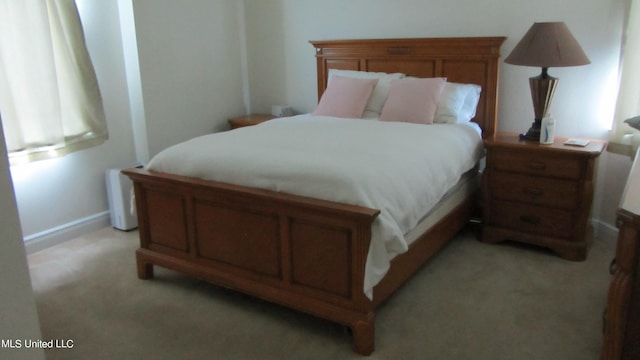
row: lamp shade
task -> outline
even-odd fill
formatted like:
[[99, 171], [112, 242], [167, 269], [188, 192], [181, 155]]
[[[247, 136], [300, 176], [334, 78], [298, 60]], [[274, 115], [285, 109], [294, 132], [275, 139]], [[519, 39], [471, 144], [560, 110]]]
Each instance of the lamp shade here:
[[571, 33], [564, 22], [542, 22], [538, 23], [534, 23], [524, 36], [504, 61], [507, 63], [515, 65], [532, 66], [545, 68], [552, 67], [560, 67], [584, 65], [589, 64], [590, 62], [583, 50]]

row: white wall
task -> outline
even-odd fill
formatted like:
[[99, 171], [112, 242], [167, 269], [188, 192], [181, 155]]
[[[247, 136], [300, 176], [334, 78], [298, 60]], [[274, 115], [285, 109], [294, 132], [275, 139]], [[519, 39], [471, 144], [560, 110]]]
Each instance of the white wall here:
[[[533, 23], [539, 21], [564, 21], [582, 46], [592, 63], [586, 66], [550, 69], [550, 74], [561, 79], [550, 111], [557, 120], [557, 135], [606, 139], [615, 101], [617, 68], [625, 0], [540, 0], [536, 1], [470, 0], [353, 0], [349, 1], [337, 0], [245, 0], [251, 99], [253, 112], [268, 112], [272, 104], [290, 103], [297, 112], [310, 112], [317, 103], [316, 71], [314, 49], [307, 41], [325, 39], [476, 36], [507, 36], [501, 52], [505, 58]], [[540, 73], [540, 69], [502, 64], [500, 75], [498, 130], [522, 132], [529, 128], [534, 118], [527, 79]], [[608, 164], [611, 154], [604, 153], [600, 162], [601, 177], [595, 199], [594, 216], [612, 227], [615, 217], [615, 210], [629, 169], [626, 160], [613, 156], [613, 164]]]
[[[23, 341], [27, 339], [37, 340], [41, 339], [41, 333], [25, 255], [25, 250], [21, 232], [13, 189], [9, 173], [6, 146], [1, 121], [0, 124], [0, 215], [0, 268], [0, 339], [4, 341], [11, 340], [18, 340]], [[0, 353], [4, 358], [19, 359], [44, 359], [44, 351], [40, 349], [14, 349], [1, 349]]]
[[204, 134], [228, 129], [226, 119], [245, 113], [243, 87], [241, 50], [242, 46], [236, 1], [216, 0], [190, 0], [186, 2], [171, 0], [135, 0], [133, 4], [147, 129], [151, 156], [171, 145]]

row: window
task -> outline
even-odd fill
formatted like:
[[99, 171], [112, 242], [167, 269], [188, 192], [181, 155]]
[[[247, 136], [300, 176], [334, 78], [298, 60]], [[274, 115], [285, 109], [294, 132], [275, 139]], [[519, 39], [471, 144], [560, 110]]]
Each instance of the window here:
[[629, 7], [628, 16], [626, 20], [622, 49], [620, 80], [620, 86], [617, 101], [612, 134], [608, 148], [609, 151], [634, 156], [636, 150], [640, 144], [640, 131], [633, 128], [624, 122], [624, 120], [640, 115], [640, 7], [639, 0], [629, 0]]
[[98, 82], [85, 43], [84, 35], [77, 8], [74, 0], [0, 0], [0, 116], [2, 120], [11, 165], [60, 156], [103, 143], [107, 138], [107, 128]]

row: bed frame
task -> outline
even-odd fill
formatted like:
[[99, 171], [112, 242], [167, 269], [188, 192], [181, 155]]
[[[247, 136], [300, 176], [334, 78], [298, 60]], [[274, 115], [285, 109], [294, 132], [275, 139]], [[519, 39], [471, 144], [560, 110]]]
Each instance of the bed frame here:
[[[172, 269], [244, 293], [347, 326], [353, 334], [353, 348], [358, 354], [369, 355], [374, 349], [374, 311], [381, 304], [466, 224], [475, 204], [473, 196], [468, 198], [412, 244], [409, 251], [395, 258], [388, 273], [374, 289], [372, 301], [363, 292], [364, 273], [371, 234], [371, 225], [378, 214], [378, 210], [240, 186], [138, 169], [129, 169], [122, 171], [133, 180], [139, 225], [140, 247], [136, 252], [139, 279], [152, 279], [154, 265]], [[400, 72], [419, 77], [445, 76], [449, 81], [480, 84], [483, 90], [475, 121], [483, 128], [485, 137], [492, 135], [496, 127], [499, 55], [503, 37], [484, 37], [480, 38], [446, 38], [310, 41], [316, 49], [319, 98], [326, 87], [328, 71], [333, 68], [367, 71]]]

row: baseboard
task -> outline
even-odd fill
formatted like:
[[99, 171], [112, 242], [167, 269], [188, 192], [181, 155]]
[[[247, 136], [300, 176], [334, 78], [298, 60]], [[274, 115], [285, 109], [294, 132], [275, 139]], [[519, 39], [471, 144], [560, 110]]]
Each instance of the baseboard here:
[[592, 222], [594, 230], [594, 237], [609, 244], [614, 247], [616, 246], [618, 235], [618, 229], [614, 226], [610, 224], [600, 221], [601, 220], [592, 219]]
[[67, 241], [110, 225], [110, 211], [105, 211], [65, 224], [34, 234], [24, 237], [25, 247], [27, 254], [33, 253]]

